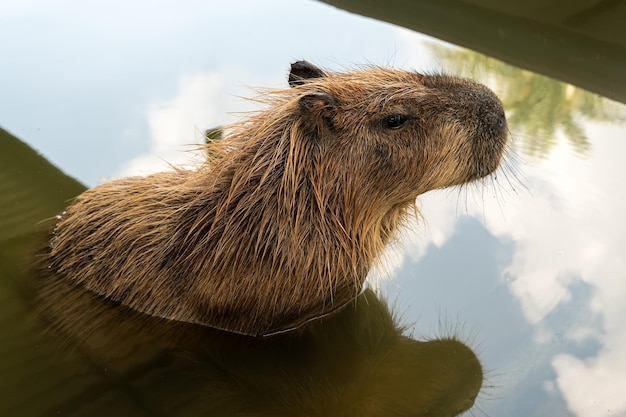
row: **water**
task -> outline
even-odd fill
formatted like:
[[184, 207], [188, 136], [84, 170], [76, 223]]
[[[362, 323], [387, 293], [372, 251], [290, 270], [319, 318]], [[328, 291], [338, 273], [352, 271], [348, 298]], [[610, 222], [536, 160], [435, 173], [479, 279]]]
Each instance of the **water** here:
[[[0, 15], [0, 45], [5, 55], [0, 73], [0, 125], [40, 152], [41, 156], [4, 134], [0, 139], [0, 330], [0, 415], [40, 416], [55, 415], [342, 415], [368, 409], [372, 415], [415, 415], [446, 397], [436, 415], [449, 415], [466, 406], [478, 382], [472, 354], [451, 342], [439, 345], [423, 341], [452, 336], [462, 339], [478, 355], [486, 376], [474, 412], [508, 416], [622, 416], [626, 411], [626, 401], [621, 393], [626, 385], [626, 333], [621, 322], [626, 312], [626, 227], [623, 222], [626, 200], [621, 174], [626, 145], [626, 106], [575, 87], [388, 24], [351, 15], [317, 3], [243, 2], [226, 5], [139, 3], [133, 6], [99, 3], [82, 8], [61, 2], [36, 8], [28, 2], [9, 2]], [[167, 168], [163, 162], [194, 163], [193, 144], [202, 140], [203, 131], [236, 119], [232, 113], [255, 107], [236, 95], [253, 96], [249, 87], [285, 87], [288, 63], [303, 58], [334, 70], [369, 63], [472, 77], [489, 85], [503, 99], [513, 140], [497, 180], [422, 195], [418, 202], [423, 219], [409, 225], [370, 280], [381, 295], [365, 292], [355, 306], [310, 327], [301, 336], [254, 340], [146, 317], [118, 308], [79, 291], [45, 280], [38, 282], [39, 302], [23, 283], [24, 256], [43, 220], [61, 214], [69, 198], [107, 178], [144, 173]], [[439, 397], [428, 390], [427, 381], [435, 381]]]

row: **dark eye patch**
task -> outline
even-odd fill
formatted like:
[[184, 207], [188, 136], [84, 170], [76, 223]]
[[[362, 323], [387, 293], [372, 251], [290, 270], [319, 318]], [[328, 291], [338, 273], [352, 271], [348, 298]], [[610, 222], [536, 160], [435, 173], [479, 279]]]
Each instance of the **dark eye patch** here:
[[406, 125], [406, 123], [410, 120], [409, 116], [401, 114], [393, 114], [385, 117], [382, 122], [384, 128], [395, 130], [399, 129]]

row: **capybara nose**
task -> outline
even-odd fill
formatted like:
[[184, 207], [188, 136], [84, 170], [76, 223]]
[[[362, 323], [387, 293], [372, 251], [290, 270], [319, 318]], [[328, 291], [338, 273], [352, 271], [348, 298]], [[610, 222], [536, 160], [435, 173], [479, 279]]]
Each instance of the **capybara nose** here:
[[500, 100], [494, 93], [482, 86], [477, 85], [476, 89], [471, 95], [471, 99], [474, 103], [471, 109], [474, 112], [473, 119], [477, 125], [472, 138], [473, 146], [474, 159], [477, 163], [477, 170], [476, 174], [480, 178], [484, 177], [492, 173], [498, 168], [508, 136], [508, 130], [506, 118], [503, 106]]
[[503, 106], [500, 100], [492, 91], [487, 89], [480, 85], [476, 85], [475, 89], [469, 93], [468, 102], [473, 103], [471, 110], [474, 112], [472, 119], [478, 123], [476, 131], [476, 139], [479, 140], [485, 138], [503, 142], [506, 141], [507, 131], [507, 122]]

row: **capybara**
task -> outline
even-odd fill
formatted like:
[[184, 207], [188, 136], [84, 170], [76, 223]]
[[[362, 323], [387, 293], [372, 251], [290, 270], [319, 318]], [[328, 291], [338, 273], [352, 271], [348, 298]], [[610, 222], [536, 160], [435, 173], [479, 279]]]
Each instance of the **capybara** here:
[[340, 73], [327, 72], [306, 61], [292, 63], [289, 79], [290, 88], [263, 92], [260, 98], [267, 106], [225, 129], [225, 138], [208, 144], [207, 161], [194, 170], [180, 169], [145, 176], [112, 180], [80, 194], [58, 218], [46, 255], [46, 266], [56, 279], [66, 279], [139, 312], [256, 336], [289, 329], [339, 308], [358, 295], [371, 268], [407, 214], [415, 208], [416, 196], [430, 190], [467, 183], [493, 173], [499, 165], [508, 136], [505, 114], [501, 102], [487, 87], [454, 77], [371, 67]]

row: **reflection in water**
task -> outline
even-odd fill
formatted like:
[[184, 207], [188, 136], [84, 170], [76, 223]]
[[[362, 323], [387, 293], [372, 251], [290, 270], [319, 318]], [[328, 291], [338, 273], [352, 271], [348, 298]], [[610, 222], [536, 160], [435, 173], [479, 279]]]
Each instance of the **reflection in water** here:
[[558, 141], [557, 133], [562, 133], [577, 152], [584, 154], [590, 147], [588, 136], [583, 127], [583, 121], [622, 122], [626, 121], [626, 114], [623, 107], [607, 99], [571, 85], [556, 81], [547, 77], [509, 65], [497, 60], [469, 50], [446, 47], [438, 44], [431, 44], [431, 50], [443, 68], [452, 74], [470, 76], [478, 81], [491, 85], [500, 97], [505, 107], [510, 128], [522, 141], [519, 145], [524, 153], [531, 156], [546, 156]]
[[[29, 335], [2, 341], [3, 356], [0, 360], [0, 372], [12, 371], [10, 398], [0, 398], [0, 415], [15, 413], [25, 416], [61, 414], [65, 415], [296, 416], [452, 416], [471, 408], [482, 383], [482, 368], [474, 353], [462, 343], [449, 338], [420, 342], [403, 336], [384, 302], [369, 289], [346, 308], [299, 331], [263, 338], [254, 338], [226, 333], [200, 326], [161, 319], [135, 312], [52, 276], [40, 276], [29, 280], [28, 288], [38, 323], [47, 329], [45, 337]], [[12, 316], [13, 320], [24, 321], [23, 317]], [[39, 403], [33, 408], [22, 404]], [[4, 279], [0, 285], [9, 287]]]

